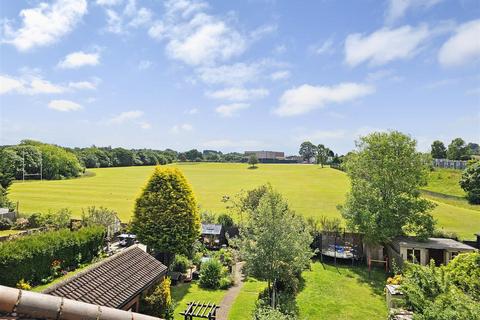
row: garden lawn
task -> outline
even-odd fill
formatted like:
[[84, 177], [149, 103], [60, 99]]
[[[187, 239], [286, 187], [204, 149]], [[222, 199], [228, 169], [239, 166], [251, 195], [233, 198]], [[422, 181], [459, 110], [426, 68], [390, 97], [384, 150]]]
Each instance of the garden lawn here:
[[236, 320], [251, 319], [251, 315], [253, 314], [255, 308], [255, 304], [258, 298], [259, 293], [266, 287], [266, 282], [258, 281], [254, 279], [246, 279], [243, 286], [233, 305], [232, 306], [228, 315], [228, 320]]
[[[349, 188], [349, 182], [345, 173], [331, 168], [321, 168], [315, 165], [289, 164], [259, 164], [257, 169], [248, 169], [248, 164], [228, 163], [183, 163], [174, 165], [182, 170], [191, 184], [202, 210], [208, 210], [217, 213], [226, 211], [226, 204], [221, 200], [225, 196], [233, 197], [242, 190], [248, 190], [269, 182], [285, 196], [293, 209], [304, 216], [317, 218], [323, 215], [329, 217], [341, 217], [336, 205], [343, 203]], [[86, 178], [52, 181], [15, 182], [9, 190], [9, 196], [14, 201], [19, 201], [20, 212], [46, 212], [63, 208], [70, 208], [76, 216], [80, 216], [83, 208], [94, 205], [106, 207], [117, 211], [124, 222], [128, 221], [132, 214], [135, 200], [154, 168], [149, 165], [139, 167], [105, 168], [90, 170], [96, 175]], [[439, 202], [439, 206], [433, 212], [434, 217], [438, 219], [440, 227], [455, 232], [464, 238], [474, 239], [473, 233], [478, 232], [480, 225], [480, 212], [469, 208]]]
[[185, 311], [187, 303], [195, 301], [206, 302], [204, 303], [212, 302], [218, 305], [222, 300], [224, 296], [227, 292], [227, 290], [211, 290], [203, 289], [199, 287], [196, 281], [189, 283], [183, 283], [176, 286], [171, 286], [171, 293], [172, 297], [177, 304], [175, 308], [174, 315], [174, 319], [178, 320], [182, 320], [185, 318], [179, 313]]
[[387, 309], [383, 290], [386, 278], [382, 271], [375, 270], [372, 274], [371, 280], [368, 277], [368, 271], [363, 267], [338, 266], [338, 268], [332, 265], [322, 264], [319, 261], [312, 264], [312, 270], [304, 272], [305, 285], [302, 291], [297, 295], [297, 303], [300, 315], [299, 320], [313, 320], [317, 319], [328, 320], [383, 320], [387, 318]]
[[23, 230], [15, 230], [9, 229], [11, 230], [0, 230], [0, 237], [16, 234], [21, 232]]

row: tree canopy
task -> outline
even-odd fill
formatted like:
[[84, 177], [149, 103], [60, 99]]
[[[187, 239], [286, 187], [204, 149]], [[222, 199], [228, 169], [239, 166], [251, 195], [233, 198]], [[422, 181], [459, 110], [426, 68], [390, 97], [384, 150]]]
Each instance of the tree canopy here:
[[309, 141], [305, 141], [300, 145], [299, 154], [305, 162], [306, 161], [310, 161], [311, 158], [315, 157], [316, 153], [316, 146], [312, 143]]
[[444, 143], [438, 140], [436, 140], [432, 143], [431, 148], [431, 154], [432, 158], [437, 159], [445, 159], [447, 158], [447, 154], [446, 149]]
[[381, 243], [388, 242], [396, 236], [406, 233], [414, 233], [421, 237], [428, 237], [434, 231], [434, 221], [429, 212], [435, 206], [431, 202], [420, 197], [419, 187], [426, 185], [427, 169], [420, 153], [416, 151], [416, 141], [397, 131], [386, 133], [373, 133], [360, 139], [357, 143], [357, 150], [348, 157], [346, 164], [347, 173], [351, 180], [351, 190], [344, 205], [341, 209], [342, 214], [351, 228], [364, 234], [367, 241], [373, 243]]
[[451, 160], [466, 160], [470, 159], [469, 149], [468, 149], [466, 144], [464, 140], [460, 138], [456, 138], [451, 141], [451, 142], [448, 147], [447, 152], [447, 158]]
[[460, 186], [464, 189], [467, 194], [467, 198], [470, 203], [476, 204], [480, 204], [480, 161], [476, 161], [473, 163], [468, 165], [462, 174], [460, 182]]
[[132, 225], [132, 229], [137, 235], [140, 241], [160, 253], [164, 253], [165, 262], [169, 264], [172, 255], [177, 254], [187, 254], [200, 234], [200, 220], [197, 203], [191, 187], [182, 173], [179, 169], [170, 167], [163, 167], [157, 166], [148, 181], [141, 194], [136, 200]]

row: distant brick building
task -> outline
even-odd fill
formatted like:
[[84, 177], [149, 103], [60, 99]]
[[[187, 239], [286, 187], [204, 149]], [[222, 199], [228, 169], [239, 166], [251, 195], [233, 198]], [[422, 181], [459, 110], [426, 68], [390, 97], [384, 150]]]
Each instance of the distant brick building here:
[[280, 160], [284, 160], [285, 156], [284, 152], [268, 151], [245, 151], [244, 155], [248, 158], [252, 155], [255, 155], [260, 162], [265, 161]]

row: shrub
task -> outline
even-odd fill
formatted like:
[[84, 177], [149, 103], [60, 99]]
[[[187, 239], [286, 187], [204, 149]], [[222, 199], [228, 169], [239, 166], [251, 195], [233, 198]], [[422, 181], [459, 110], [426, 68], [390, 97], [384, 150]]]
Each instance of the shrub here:
[[230, 277], [224, 276], [226, 277], [222, 277], [219, 282], [219, 288], [224, 290], [229, 288], [232, 284], [233, 286], [233, 279]]
[[220, 214], [217, 218], [217, 223], [222, 225], [225, 229], [228, 229], [234, 226], [234, 222], [232, 217], [230, 215], [226, 214]]
[[31, 290], [31, 285], [23, 279], [21, 279], [16, 285], [15, 287], [18, 289], [25, 290]]
[[182, 255], [176, 255], [173, 262], [171, 266], [171, 270], [177, 272], [186, 273], [191, 264], [189, 260], [186, 256]]
[[163, 318], [167, 320], [173, 320], [174, 316], [173, 312], [174, 310], [174, 304], [171, 295], [170, 286], [171, 288], [171, 281], [169, 277], [166, 277], [157, 285], [152, 293], [144, 298], [144, 302], [142, 305], [142, 312], [149, 315]]
[[206, 288], [213, 289], [217, 289], [220, 285], [220, 281], [223, 276], [224, 272], [224, 268], [220, 262], [216, 259], [210, 259], [202, 264], [200, 271], [199, 283], [201, 287]]
[[467, 194], [467, 198], [470, 203], [475, 204], [480, 204], [480, 161], [476, 161], [475, 163], [469, 164], [463, 173], [460, 182], [460, 186], [464, 189]]
[[224, 266], [228, 267], [233, 265], [235, 261], [234, 254], [232, 250], [232, 249], [223, 248], [214, 253], [214, 257], [220, 261]]
[[[22, 279], [33, 285], [41, 283], [42, 279], [52, 277], [60, 269], [76, 268], [80, 263], [89, 262], [98, 254], [102, 247], [104, 236], [104, 228], [96, 226], [83, 228], [75, 232], [65, 229], [26, 236], [0, 244], [0, 284], [8, 286], [14, 286]], [[59, 261], [54, 264], [55, 260]]]
[[254, 315], [253, 318], [255, 320], [290, 320], [295, 319], [291, 317], [291, 316], [283, 314], [280, 310], [271, 308], [272, 307], [261, 307], [256, 310]]
[[0, 218], [0, 230], [8, 230], [12, 228], [13, 224], [9, 219], [4, 218]]

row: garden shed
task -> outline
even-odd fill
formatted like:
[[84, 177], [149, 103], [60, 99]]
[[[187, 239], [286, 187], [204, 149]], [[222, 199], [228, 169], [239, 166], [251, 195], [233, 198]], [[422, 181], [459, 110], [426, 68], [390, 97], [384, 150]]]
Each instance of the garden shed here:
[[202, 223], [202, 227], [201, 238], [202, 242], [207, 248], [212, 249], [219, 249], [225, 242], [225, 234], [223, 226], [220, 224], [208, 224]]
[[66, 280], [46, 289], [43, 293], [93, 304], [109, 307], [137, 312], [139, 309], [140, 297], [145, 294], [159, 282], [163, 279], [167, 272], [167, 267], [143, 250], [138, 245], [134, 245], [90, 267], [86, 270]]
[[395, 259], [397, 263], [403, 263], [401, 262], [406, 261], [427, 265], [432, 258], [437, 266], [442, 264], [445, 265], [459, 253], [470, 252], [475, 251], [475, 248], [461, 242], [452, 239], [444, 238], [429, 238], [425, 241], [422, 241], [415, 237], [402, 236], [395, 239], [387, 249], [390, 259]]

